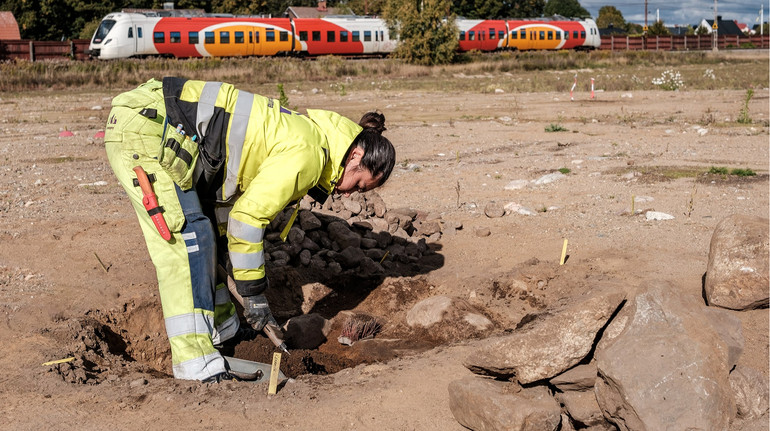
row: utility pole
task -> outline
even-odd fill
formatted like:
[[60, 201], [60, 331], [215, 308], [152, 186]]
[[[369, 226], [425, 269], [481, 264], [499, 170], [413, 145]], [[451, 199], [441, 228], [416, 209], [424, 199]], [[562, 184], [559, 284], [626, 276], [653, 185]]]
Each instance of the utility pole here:
[[714, 22], [712, 28], [713, 29], [712, 34], [712, 51], [718, 51], [718, 17], [717, 0], [714, 0]]
[[762, 5], [761, 3], [760, 16], [760, 35], [763, 36], [764, 19], [763, 10], [764, 2]]
[[647, 17], [648, 13], [648, 0], [645, 0], [644, 7], [644, 19], [645, 17], [644, 24], [643, 33], [645, 37], [647, 35], [648, 27]]

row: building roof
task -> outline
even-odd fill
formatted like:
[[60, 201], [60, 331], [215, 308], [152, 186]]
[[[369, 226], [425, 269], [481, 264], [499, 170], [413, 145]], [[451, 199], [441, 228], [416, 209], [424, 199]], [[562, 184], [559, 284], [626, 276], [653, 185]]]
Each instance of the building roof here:
[[293, 18], [322, 18], [331, 15], [340, 15], [341, 13], [338, 8], [330, 7], [304, 7], [290, 6], [286, 11], [286, 16]]
[[21, 39], [19, 28], [18, 24], [12, 12], [8, 11], [0, 11], [0, 40], [17, 40]]
[[[737, 26], [735, 21], [731, 20], [722, 20], [720, 16], [717, 21], [718, 27], [718, 31], [717, 29], [719, 35], [743, 35], [743, 33]], [[710, 20], [706, 19], [706, 22], [710, 28], [713, 28], [714, 19]]]

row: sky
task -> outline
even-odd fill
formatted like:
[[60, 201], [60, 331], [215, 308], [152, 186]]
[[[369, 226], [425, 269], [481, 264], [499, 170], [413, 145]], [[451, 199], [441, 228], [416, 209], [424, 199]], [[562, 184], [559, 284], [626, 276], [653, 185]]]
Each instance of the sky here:
[[[648, 15], [647, 20], [649, 26], [656, 21], [656, 11], [659, 10], [660, 17], [666, 25], [685, 24], [696, 24], [701, 22], [703, 18], [714, 20], [714, 0], [647, 0]], [[758, 22], [762, 0], [717, 0], [717, 13], [725, 20], [736, 20], [740, 23], [746, 23], [751, 27]], [[590, 12], [595, 19], [598, 15], [599, 8], [606, 5], [614, 6], [621, 11], [626, 21], [644, 25], [644, 0], [579, 0], [580, 4]], [[766, 23], [770, 15], [770, 4], [764, 0], [764, 19]]]

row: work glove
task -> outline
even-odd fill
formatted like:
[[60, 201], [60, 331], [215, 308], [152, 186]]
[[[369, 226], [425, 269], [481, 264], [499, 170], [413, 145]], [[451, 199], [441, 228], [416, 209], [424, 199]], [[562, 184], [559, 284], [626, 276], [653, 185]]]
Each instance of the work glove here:
[[264, 294], [258, 294], [260, 295], [247, 296], [243, 297], [244, 316], [249, 324], [257, 331], [261, 331], [265, 325], [270, 324], [278, 327], [277, 323], [272, 315], [266, 298]]

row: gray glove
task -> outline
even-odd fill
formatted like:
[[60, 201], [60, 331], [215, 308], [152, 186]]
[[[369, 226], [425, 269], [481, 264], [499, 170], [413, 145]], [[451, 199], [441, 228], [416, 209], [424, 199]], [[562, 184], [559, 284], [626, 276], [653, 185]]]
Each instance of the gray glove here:
[[266, 298], [264, 294], [258, 294], [260, 295], [247, 296], [243, 297], [244, 316], [249, 324], [257, 331], [261, 331], [268, 323], [278, 326], [276, 321], [272, 315]]

